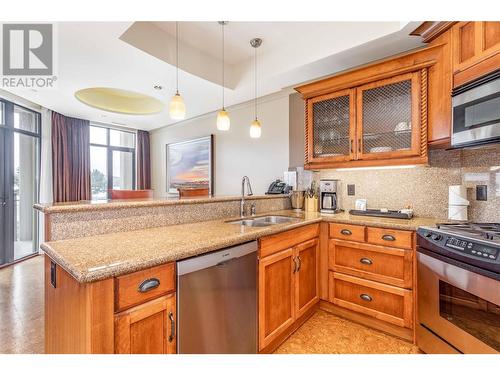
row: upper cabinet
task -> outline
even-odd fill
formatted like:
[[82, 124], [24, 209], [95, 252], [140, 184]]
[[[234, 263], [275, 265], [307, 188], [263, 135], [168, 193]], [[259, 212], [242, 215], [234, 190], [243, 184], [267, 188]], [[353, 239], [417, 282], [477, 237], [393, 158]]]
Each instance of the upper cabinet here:
[[459, 22], [451, 28], [453, 49], [454, 86], [456, 87], [496, 70], [500, 67], [500, 22], [488, 21], [472, 21], [468, 22]]
[[423, 68], [330, 93], [306, 98], [306, 167], [310, 169], [354, 166], [426, 163], [427, 159], [426, 137], [427, 67]]
[[500, 67], [500, 22], [496, 21], [473, 21], [459, 22], [437, 21], [425, 21], [415, 30], [410, 34], [421, 36], [424, 42], [432, 44], [444, 42], [450, 44], [452, 48], [451, 56], [453, 76], [453, 87], [458, 87], [483, 76], [496, 70]]

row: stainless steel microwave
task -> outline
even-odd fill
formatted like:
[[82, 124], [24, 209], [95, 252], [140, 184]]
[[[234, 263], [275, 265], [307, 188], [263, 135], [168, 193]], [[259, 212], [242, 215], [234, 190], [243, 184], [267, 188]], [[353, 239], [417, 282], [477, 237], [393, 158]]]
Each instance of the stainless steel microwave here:
[[451, 145], [455, 148], [480, 145], [483, 144], [500, 142], [500, 69], [488, 75], [454, 90], [452, 95], [453, 117], [453, 128], [451, 140]]

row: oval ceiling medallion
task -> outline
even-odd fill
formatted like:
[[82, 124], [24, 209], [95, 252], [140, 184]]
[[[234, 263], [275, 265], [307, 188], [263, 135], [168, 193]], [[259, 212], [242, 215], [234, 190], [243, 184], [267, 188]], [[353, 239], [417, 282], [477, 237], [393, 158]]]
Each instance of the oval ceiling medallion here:
[[96, 108], [110, 112], [135, 115], [142, 115], [153, 114], [161, 112], [165, 107], [163, 103], [157, 99], [150, 96], [135, 92], [120, 89], [104, 87], [96, 87], [79, 90], [75, 92], [75, 96], [78, 100], [87, 105]]

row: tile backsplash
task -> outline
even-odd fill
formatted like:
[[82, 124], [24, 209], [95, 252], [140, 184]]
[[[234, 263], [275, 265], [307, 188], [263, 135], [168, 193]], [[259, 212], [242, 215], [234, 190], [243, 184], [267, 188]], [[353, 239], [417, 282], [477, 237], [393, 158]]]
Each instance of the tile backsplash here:
[[[448, 213], [448, 186], [463, 184], [467, 187], [468, 197], [470, 204], [468, 209], [469, 220], [481, 222], [500, 222], [500, 144], [475, 149], [451, 150], [431, 150], [429, 156], [429, 166], [399, 169], [324, 170], [320, 171], [320, 178], [341, 179], [341, 208], [346, 210], [353, 209], [355, 200], [361, 198], [367, 199], [367, 208], [377, 208], [400, 209], [409, 204], [413, 205], [415, 215], [422, 217], [432, 217], [440, 219], [447, 219]], [[476, 201], [476, 185], [487, 185], [487, 201]], [[355, 184], [355, 196], [347, 196], [347, 184]]]

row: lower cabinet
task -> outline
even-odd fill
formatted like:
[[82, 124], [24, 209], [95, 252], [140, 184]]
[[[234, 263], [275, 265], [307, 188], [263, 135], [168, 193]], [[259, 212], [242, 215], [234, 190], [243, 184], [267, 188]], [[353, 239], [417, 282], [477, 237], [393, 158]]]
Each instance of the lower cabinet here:
[[115, 353], [120, 354], [171, 354], [176, 353], [176, 294], [174, 293], [156, 299], [124, 311], [115, 315]]
[[351, 311], [373, 319], [359, 318], [366, 323], [372, 324], [402, 337], [412, 339], [414, 323], [414, 271], [415, 233], [411, 231], [395, 229], [338, 224], [330, 224], [328, 252], [328, 300], [334, 305], [347, 310], [338, 312], [356, 316], [345, 311]]
[[[318, 269], [319, 261], [319, 241], [316, 237], [278, 251], [259, 260], [259, 351], [263, 349], [277, 339], [303, 315], [319, 301]], [[286, 231], [282, 236], [290, 236], [292, 242], [293, 235]]]
[[409, 328], [413, 328], [413, 302], [412, 291], [339, 273], [331, 272], [329, 275], [330, 301], [337, 305], [378, 319], [401, 327]]

